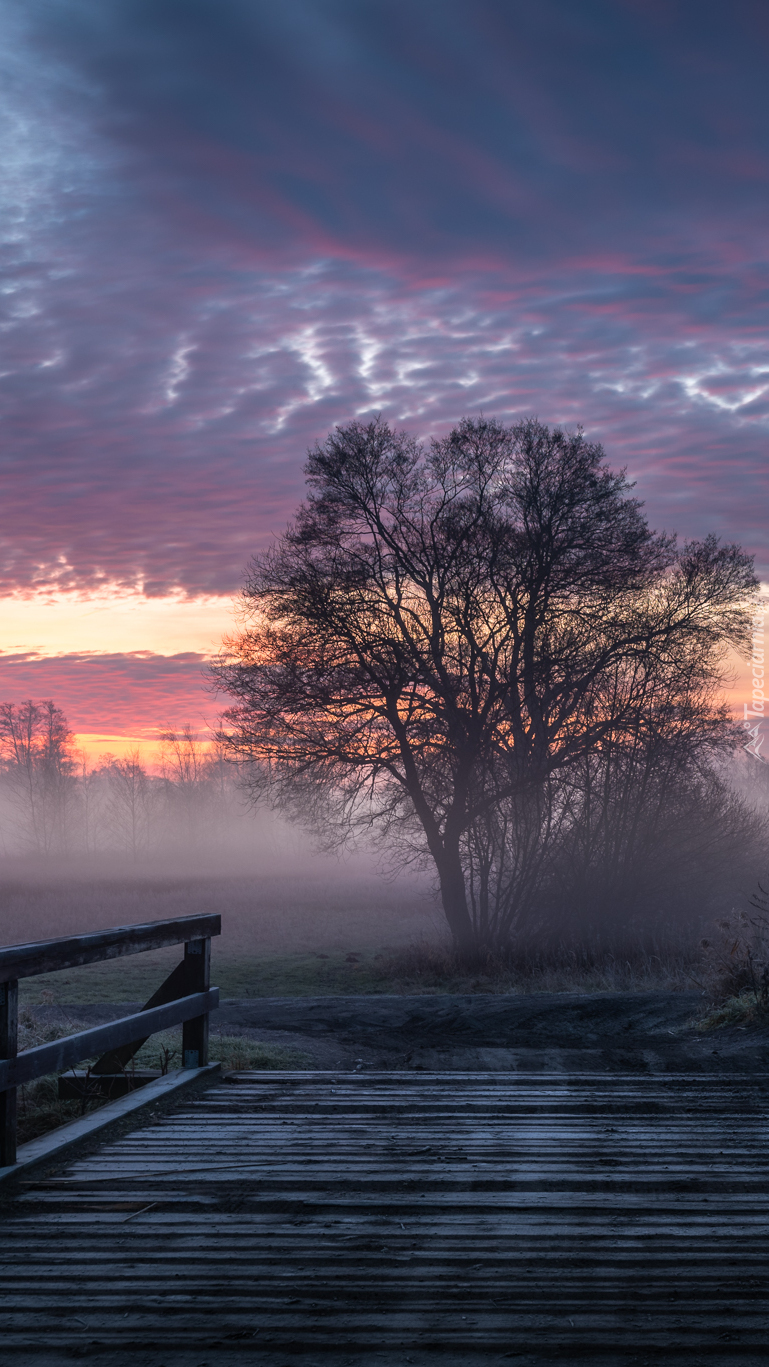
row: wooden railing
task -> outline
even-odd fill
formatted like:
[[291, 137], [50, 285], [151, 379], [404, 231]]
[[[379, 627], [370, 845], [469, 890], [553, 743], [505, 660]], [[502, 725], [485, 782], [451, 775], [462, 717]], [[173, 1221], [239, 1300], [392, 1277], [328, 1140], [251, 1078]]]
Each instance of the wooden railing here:
[[[218, 1006], [219, 989], [210, 987], [210, 938], [221, 933], [221, 917], [213, 914], [179, 918], [0, 948], [0, 1168], [16, 1163], [17, 1087], [42, 1076], [68, 1069], [84, 1059], [102, 1054], [89, 1073], [99, 1078], [122, 1073], [152, 1033], [183, 1023], [182, 1059], [185, 1070], [207, 1064], [209, 1012]], [[184, 942], [184, 957], [140, 1012], [18, 1053], [18, 983], [20, 979], [142, 952]]]

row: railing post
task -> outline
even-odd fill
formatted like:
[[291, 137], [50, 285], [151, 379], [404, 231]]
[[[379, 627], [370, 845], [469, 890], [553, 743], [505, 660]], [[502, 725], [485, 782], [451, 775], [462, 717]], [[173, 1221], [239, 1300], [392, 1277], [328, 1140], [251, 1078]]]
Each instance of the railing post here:
[[[186, 995], [209, 990], [210, 985], [210, 938], [189, 941], [185, 943], [184, 961], [186, 973]], [[205, 1066], [208, 1062], [209, 1013], [183, 1023], [183, 1068], [190, 1069]]]
[[[10, 980], [0, 985], [0, 1058], [13, 1059], [17, 1058], [18, 1042], [18, 980]], [[10, 1166], [16, 1163], [17, 1109], [17, 1088], [12, 1088], [0, 1093], [0, 1166]]]

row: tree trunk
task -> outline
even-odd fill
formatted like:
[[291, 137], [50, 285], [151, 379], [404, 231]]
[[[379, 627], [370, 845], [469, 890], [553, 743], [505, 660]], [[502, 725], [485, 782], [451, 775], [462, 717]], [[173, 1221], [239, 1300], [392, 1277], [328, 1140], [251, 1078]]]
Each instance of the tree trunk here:
[[475, 957], [478, 948], [474, 929], [467, 902], [464, 874], [458, 849], [446, 851], [446, 847], [435, 861], [438, 873], [443, 907], [447, 922], [451, 931], [455, 949], [463, 956]]

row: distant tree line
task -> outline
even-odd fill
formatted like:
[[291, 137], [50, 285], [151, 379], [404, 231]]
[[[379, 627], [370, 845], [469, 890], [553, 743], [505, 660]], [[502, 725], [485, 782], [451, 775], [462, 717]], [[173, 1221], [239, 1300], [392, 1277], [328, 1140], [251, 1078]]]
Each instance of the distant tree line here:
[[399, 862], [410, 858], [432, 866], [453, 943], [464, 956], [508, 949], [533, 934], [543, 939], [705, 919], [753, 880], [766, 850], [765, 808], [738, 794], [727, 776], [738, 738], [721, 696], [726, 654], [748, 650], [756, 580], [749, 555], [712, 537], [683, 545], [650, 530], [623, 474], [610, 471], [600, 445], [531, 420], [509, 428], [493, 420], [467, 420], [427, 449], [381, 421], [338, 428], [308, 456], [308, 497], [282, 539], [251, 564], [243, 596], [246, 629], [230, 643], [213, 672], [233, 699], [221, 737], [234, 757], [248, 762], [251, 789], [297, 820], [310, 821], [329, 845], [363, 834], [380, 839]]
[[161, 734], [159, 760], [154, 772], [146, 766], [137, 747], [121, 757], [105, 753], [94, 765], [76, 748], [64, 713], [51, 699], [0, 704], [0, 848], [7, 854], [63, 855], [120, 852], [137, 861], [161, 847], [199, 848], [219, 839], [243, 807], [234, 774], [218, 741], [202, 741], [189, 726]]

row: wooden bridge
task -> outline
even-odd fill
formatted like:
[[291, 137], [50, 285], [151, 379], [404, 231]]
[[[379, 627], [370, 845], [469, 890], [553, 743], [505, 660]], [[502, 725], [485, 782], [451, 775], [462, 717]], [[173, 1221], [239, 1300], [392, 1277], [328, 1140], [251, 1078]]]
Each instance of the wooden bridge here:
[[6, 1215], [0, 1274], [0, 1335], [8, 1363], [85, 1360], [142, 1367], [213, 1367], [223, 1363], [406, 1364], [490, 1362], [765, 1364], [769, 1355], [769, 1186], [769, 1077], [473, 1075], [396, 1073], [368, 1075], [284, 1072], [234, 1074], [46, 1178], [27, 1184]]
[[[126, 1113], [95, 1149], [38, 1175], [15, 1163], [15, 1088], [26, 1080], [108, 1050], [86, 1076], [104, 1090], [125, 1089], [128, 1066], [146, 1034], [181, 1021], [187, 1075], [205, 1084], [208, 1014], [219, 1000], [209, 981], [209, 937], [219, 932], [218, 917], [195, 917], [0, 950], [0, 1147], [17, 1195], [5, 1208], [0, 1253], [0, 1346], [4, 1363], [43, 1367], [83, 1358], [103, 1367], [225, 1367], [239, 1363], [382, 1366], [513, 1361], [522, 1364], [766, 1364], [769, 1359], [769, 1074], [592, 1074], [248, 1072], [230, 1075], [160, 1111], [152, 1101], [172, 1078], [109, 1105]], [[19, 1054], [16, 1045], [17, 982], [23, 976], [184, 941], [185, 957], [140, 1013]]]

